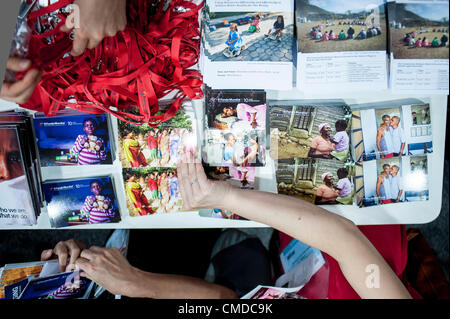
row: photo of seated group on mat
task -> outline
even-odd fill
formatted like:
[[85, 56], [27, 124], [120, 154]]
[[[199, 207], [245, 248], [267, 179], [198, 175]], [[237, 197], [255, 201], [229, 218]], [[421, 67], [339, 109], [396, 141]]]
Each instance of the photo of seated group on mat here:
[[366, 161], [408, 155], [418, 155], [432, 153], [433, 149], [432, 136], [432, 127], [430, 109], [429, 104], [419, 104], [415, 105], [406, 105], [388, 108], [358, 110], [353, 112], [352, 119], [352, 141], [355, 146], [355, 159], [357, 162], [361, 160]]
[[125, 188], [127, 208], [131, 217], [140, 216], [180, 211], [183, 205], [179, 189], [177, 169], [173, 168], [152, 167], [154, 168], [123, 168], [123, 177]]
[[391, 39], [391, 48], [395, 59], [449, 59], [449, 47], [448, 40], [449, 30], [449, 5], [448, 1], [435, 1], [427, 3], [401, 3], [402, 1], [388, 3], [389, 23]]
[[392, 158], [386, 158], [356, 164], [355, 169], [355, 177], [357, 190], [356, 195], [357, 203], [359, 207], [365, 207], [403, 202], [425, 201], [429, 199], [428, 164], [428, 159], [427, 155], [417, 155]]
[[147, 124], [143, 124], [139, 126], [125, 122], [119, 120], [119, 157], [123, 168], [140, 167], [175, 167], [180, 159], [181, 154], [191, 151], [195, 151], [197, 143], [196, 127], [193, 114], [181, 110], [176, 113], [174, 117], [156, 127], [152, 127]]
[[297, 158], [293, 159], [280, 159], [277, 164], [276, 171], [276, 177], [279, 194], [283, 194], [299, 198], [318, 205], [332, 205], [337, 204], [352, 205], [354, 193], [353, 176], [353, 167], [351, 163], [344, 163], [339, 161], [324, 159], [310, 159]]
[[306, 158], [311, 158], [334, 159], [345, 162], [349, 159], [350, 154], [349, 150], [350, 140], [349, 136], [351, 111], [348, 107], [343, 105], [335, 106], [323, 106], [271, 104], [269, 113], [271, 130], [270, 135], [271, 144], [270, 154], [273, 159]]
[[383, 0], [342, 1], [330, 0], [296, 0], [298, 51], [304, 53], [330, 52], [353, 51], [378, 51], [386, 49], [386, 28], [385, 5]]

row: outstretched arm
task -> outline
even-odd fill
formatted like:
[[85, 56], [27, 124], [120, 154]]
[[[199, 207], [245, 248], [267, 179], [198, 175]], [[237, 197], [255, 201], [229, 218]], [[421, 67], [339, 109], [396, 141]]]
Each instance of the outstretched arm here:
[[[279, 195], [258, 191], [234, 189], [227, 183], [208, 180], [199, 159], [194, 160], [191, 154], [184, 155], [183, 162], [178, 166], [181, 190], [186, 209], [215, 207], [232, 211], [242, 217], [268, 225], [328, 254], [337, 260], [343, 273], [350, 284], [362, 298], [411, 298], [408, 292], [399, 279], [371, 243], [358, 229], [352, 222], [346, 219], [305, 201], [283, 195]], [[366, 284], [368, 274], [366, 270], [369, 265], [378, 265], [380, 280], [380, 288], [369, 288]]]

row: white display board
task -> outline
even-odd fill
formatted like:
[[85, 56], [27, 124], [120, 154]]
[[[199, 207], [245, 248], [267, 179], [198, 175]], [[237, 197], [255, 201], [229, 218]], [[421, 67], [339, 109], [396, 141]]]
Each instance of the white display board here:
[[[429, 201], [402, 203], [362, 208], [356, 206], [332, 205], [324, 206], [324, 209], [348, 218], [358, 225], [391, 224], [418, 224], [430, 222], [437, 218], [441, 210], [442, 198], [447, 102], [447, 97], [442, 95], [427, 96], [395, 95], [388, 90], [371, 94], [360, 94], [356, 92], [352, 95], [340, 96], [336, 94], [306, 95], [295, 89], [290, 91], [267, 91], [267, 100], [320, 99], [341, 99], [350, 105], [379, 102], [410, 98], [416, 98], [430, 104], [434, 151], [429, 156], [429, 173], [430, 197]], [[126, 204], [121, 165], [117, 154], [113, 165], [109, 165], [93, 167], [80, 166], [72, 167], [46, 167], [42, 169], [43, 180], [67, 179], [108, 175], [113, 175], [122, 221], [114, 224], [100, 224], [68, 227], [63, 229], [155, 228], [222, 228], [233, 227], [237, 228], [256, 227], [267, 227], [266, 225], [250, 221], [217, 219], [213, 218], [200, 217], [197, 211], [184, 212], [134, 217], [129, 216]], [[274, 161], [268, 160], [267, 166], [263, 168], [257, 168], [256, 174], [260, 190], [276, 193], [277, 189], [274, 171]], [[2, 229], [51, 229], [46, 209], [44, 207], [36, 225], [29, 227], [7, 227]], [[194, 101], [193, 105], [199, 119], [203, 119], [204, 111], [202, 101]], [[16, 105], [0, 100], [0, 112], [16, 108]], [[113, 127], [114, 140], [117, 145], [117, 121], [113, 120]], [[203, 132], [200, 126], [198, 131]]]

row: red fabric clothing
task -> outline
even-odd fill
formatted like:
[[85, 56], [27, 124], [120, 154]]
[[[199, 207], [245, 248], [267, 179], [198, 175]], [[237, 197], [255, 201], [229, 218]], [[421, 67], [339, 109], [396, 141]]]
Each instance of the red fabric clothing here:
[[384, 158], [391, 158], [395, 155], [392, 153], [388, 153], [390, 154], [384, 154]]
[[[400, 277], [411, 295], [415, 299], [422, 299], [419, 293], [407, 282], [403, 278], [403, 272], [407, 263], [407, 252], [408, 244], [405, 225], [372, 225], [368, 226], [358, 226], [359, 229], [369, 240], [383, 257], [396, 274]], [[329, 268], [329, 276], [328, 299], [358, 299], [360, 298], [347, 281], [342, 273], [338, 264], [333, 258], [326, 254], [322, 253], [326, 260]], [[316, 277], [320, 277], [322, 270], [321, 268], [311, 279], [305, 287], [301, 291], [310, 289], [314, 285], [324, 281], [317, 282]], [[284, 249], [292, 238], [280, 232], [280, 250]], [[309, 296], [302, 294], [307, 298]]]
[[158, 189], [157, 183], [154, 179], [150, 178], [149, 179], [147, 184], [150, 191], [153, 191]]
[[148, 201], [144, 194], [138, 189], [132, 189], [132, 191], [136, 199], [137, 203], [133, 203], [136, 208], [140, 208], [140, 210], [138, 210], [139, 215], [143, 216], [145, 215], [149, 215], [154, 213], [152, 209], [153, 208], [148, 207], [149, 205]]
[[157, 138], [153, 136], [148, 136], [147, 140], [147, 144], [149, 148], [149, 149], [153, 149], [157, 148]]
[[145, 157], [138, 147], [134, 147], [130, 146], [129, 149], [133, 157], [133, 161], [131, 162], [130, 163], [131, 167], [143, 167], [147, 166], [147, 165]]
[[382, 200], [383, 205], [384, 204], [388, 204], [392, 203], [391, 199], [386, 199], [388, 200]]

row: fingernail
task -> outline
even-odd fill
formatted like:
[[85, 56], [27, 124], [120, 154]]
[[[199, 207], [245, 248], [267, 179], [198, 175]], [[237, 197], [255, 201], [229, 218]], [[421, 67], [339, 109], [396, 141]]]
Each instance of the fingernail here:
[[29, 60], [23, 60], [19, 63], [19, 67], [22, 69], [25, 69], [29, 67], [31, 63], [31, 61]]

